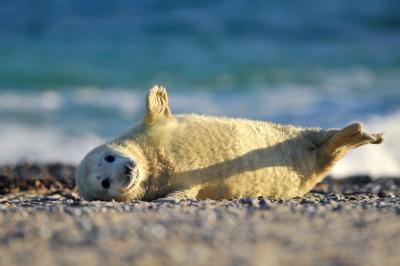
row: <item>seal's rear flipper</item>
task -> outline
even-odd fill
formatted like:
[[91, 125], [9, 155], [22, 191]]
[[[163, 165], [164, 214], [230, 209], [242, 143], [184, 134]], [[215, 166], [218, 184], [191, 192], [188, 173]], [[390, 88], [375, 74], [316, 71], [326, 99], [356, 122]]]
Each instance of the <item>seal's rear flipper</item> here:
[[147, 96], [146, 101], [146, 110], [145, 114], [143, 118], [143, 123], [149, 126], [154, 124], [158, 122], [163, 119], [171, 116], [171, 112], [168, 106], [168, 99], [166, 90], [162, 87], [158, 87], [157, 85], [150, 90]]
[[327, 140], [325, 144], [319, 148], [317, 157], [318, 167], [319, 172], [328, 172], [332, 168], [335, 163], [345, 155], [347, 151], [367, 144], [379, 144], [383, 142], [383, 136], [385, 132], [378, 134], [371, 134], [366, 132], [362, 132], [362, 123], [356, 123], [348, 126], [339, 131], [328, 140]]

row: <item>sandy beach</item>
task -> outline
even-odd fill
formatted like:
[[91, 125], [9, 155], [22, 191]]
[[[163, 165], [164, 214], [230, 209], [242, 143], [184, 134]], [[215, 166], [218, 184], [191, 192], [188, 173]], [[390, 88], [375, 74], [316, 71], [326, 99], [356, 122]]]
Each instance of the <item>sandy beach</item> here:
[[396, 265], [400, 259], [399, 247], [400, 241], [400, 179], [381, 179], [373, 181], [366, 176], [337, 180], [327, 179], [303, 197], [290, 200], [255, 198], [220, 201], [206, 200], [195, 201], [115, 202], [86, 201], [78, 196], [73, 179], [74, 166], [58, 164], [46, 165], [19, 165], [12, 168], [8, 166], [0, 167], [0, 265], [126, 265]]

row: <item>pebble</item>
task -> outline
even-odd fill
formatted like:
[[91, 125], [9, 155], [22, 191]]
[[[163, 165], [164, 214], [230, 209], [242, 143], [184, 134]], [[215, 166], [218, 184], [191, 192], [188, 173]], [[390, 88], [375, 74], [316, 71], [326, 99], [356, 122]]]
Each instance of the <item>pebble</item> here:
[[389, 204], [385, 203], [387, 202], [381, 201], [379, 202], [378, 203], [378, 207], [385, 207]]
[[162, 199], [151, 202], [134, 201], [122, 203], [118, 202], [87, 201], [76, 197], [56, 195], [48, 196], [43, 196], [39, 195], [33, 196], [16, 195], [0, 196], [0, 213], [7, 213], [13, 211], [21, 217], [29, 216], [31, 212], [65, 213], [73, 217], [78, 217], [90, 214], [99, 213], [117, 213], [145, 211], [156, 212], [162, 215], [167, 215], [172, 211], [192, 213], [199, 209], [206, 212], [202, 214], [208, 222], [218, 219], [215, 214], [222, 208], [226, 208], [230, 206], [236, 209], [235, 214], [249, 211], [254, 208], [265, 211], [283, 209], [289, 207], [290, 212], [297, 212], [302, 209], [304, 213], [316, 215], [332, 210], [361, 209], [366, 209], [375, 208], [379, 209], [383, 207], [396, 206], [400, 208], [400, 198], [396, 196], [393, 192], [380, 192], [379, 195], [349, 195], [345, 197], [338, 193], [332, 193], [327, 196], [321, 195], [306, 196], [289, 200], [284, 200], [270, 199], [262, 197], [227, 201], [201, 200], [186, 200], [180, 201], [173, 199]]
[[[201, 252], [215, 252], [215, 257], [205, 257], [204, 264], [216, 258], [229, 258], [240, 253], [242, 257], [248, 256], [251, 260], [231, 260], [224, 265], [241, 264], [251, 264], [253, 257], [247, 253], [257, 249], [267, 241], [274, 241], [273, 246], [282, 244], [285, 251], [292, 251], [291, 244], [307, 229], [305, 241], [315, 241], [320, 238], [323, 227], [324, 233], [332, 225], [339, 240], [333, 243], [342, 243], [343, 235], [335, 226], [343, 220], [347, 221], [342, 229], [347, 228], [352, 232], [360, 230], [373, 222], [373, 226], [380, 221], [400, 217], [400, 199], [398, 190], [390, 191], [386, 190], [386, 197], [380, 197], [376, 194], [344, 194], [339, 193], [319, 194], [312, 194], [288, 200], [272, 199], [263, 197], [219, 201], [211, 200], [159, 200], [152, 202], [135, 201], [123, 202], [86, 201], [76, 196], [60, 195], [32, 195], [24, 194], [0, 196], [0, 243], [8, 243], [16, 252], [20, 245], [37, 241], [58, 250], [71, 250], [77, 247], [89, 250], [101, 247], [101, 251], [95, 254], [101, 257], [113, 244], [124, 243], [135, 248], [128, 251], [135, 256], [124, 256], [137, 262], [141, 254], [151, 253], [163, 258], [172, 252], [178, 256], [195, 256], [189, 245], [181, 245], [187, 241], [194, 244], [193, 251], [211, 247]], [[371, 233], [371, 239], [376, 239], [375, 230], [364, 230]], [[317, 237], [308, 239], [315, 230]], [[235, 255], [229, 252], [235, 244]], [[192, 264], [194, 259], [179, 264]], [[272, 227], [277, 230], [265, 231]]]
[[260, 200], [263, 200], [263, 198], [259, 200], [260, 199], [252, 198], [243, 198], [245, 199], [241, 199], [239, 202], [245, 205], [247, 205], [255, 207], [259, 207], [260, 203], [259, 204]]
[[383, 198], [387, 196], [386, 192], [379, 192], [378, 195], [379, 198]]
[[156, 200], [155, 201], [155, 202], [160, 203], [171, 203], [175, 204], [178, 203], [178, 200], [171, 198], [161, 198]]
[[[148, 212], [155, 212], [162, 216], [172, 213], [179, 215], [183, 213], [192, 213], [203, 210], [207, 213], [214, 213], [210, 216], [203, 215], [208, 222], [218, 220], [219, 215], [215, 215], [222, 209], [230, 207], [234, 208], [236, 217], [243, 217], [246, 212], [258, 210], [262, 212], [268, 212], [287, 209], [294, 213], [304, 213], [317, 215], [331, 211], [338, 211], [372, 209], [380, 210], [384, 207], [395, 207], [400, 208], [400, 187], [397, 181], [390, 180], [390, 182], [371, 183], [354, 185], [349, 183], [331, 193], [322, 190], [309, 193], [302, 197], [286, 200], [265, 197], [237, 199], [218, 201], [208, 199], [202, 200], [187, 199], [181, 200], [162, 198], [152, 202], [134, 201], [122, 203], [116, 202], [88, 201], [80, 198], [76, 192], [62, 193], [53, 193], [49, 195], [42, 195], [38, 193], [28, 192], [0, 195], [0, 214], [13, 212], [23, 218], [31, 213], [63, 213], [75, 217], [105, 213]], [[356, 194], [351, 194], [353, 190]]]
[[342, 198], [340, 194], [338, 193], [334, 193], [328, 196], [328, 199], [335, 200], [340, 200]]
[[372, 194], [376, 194], [380, 192], [381, 188], [381, 185], [377, 184], [372, 184], [367, 188], [367, 192]]
[[304, 199], [300, 201], [300, 204], [312, 204], [317, 203], [315, 201], [306, 199]]

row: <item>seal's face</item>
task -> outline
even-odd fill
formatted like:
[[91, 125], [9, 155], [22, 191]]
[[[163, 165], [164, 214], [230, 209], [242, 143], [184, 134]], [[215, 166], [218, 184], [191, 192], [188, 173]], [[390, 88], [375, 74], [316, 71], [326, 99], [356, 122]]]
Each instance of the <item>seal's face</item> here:
[[140, 172], [137, 162], [128, 156], [114, 149], [104, 149], [95, 150], [84, 159], [78, 168], [76, 178], [80, 194], [86, 199], [91, 200], [129, 200], [129, 196], [139, 180]]

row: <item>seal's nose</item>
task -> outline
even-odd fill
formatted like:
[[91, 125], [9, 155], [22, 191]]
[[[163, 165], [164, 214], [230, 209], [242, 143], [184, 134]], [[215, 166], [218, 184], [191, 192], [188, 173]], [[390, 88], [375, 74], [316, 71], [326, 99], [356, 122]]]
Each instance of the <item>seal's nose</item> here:
[[121, 175], [122, 181], [122, 186], [126, 187], [127, 186], [131, 183], [133, 177], [132, 176], [133, 173], [135, 169], [136, 165], [134, 161], [130, 160], [123, 166], [124, 172], [122, 176]]
[[125, 168], [124, 174], [130, 175], [132, 173], [132, 169], [135, 168], [136, 165], [135, 164], [132, 160], [128, 160], [130, 161], [128, 162], [124, 165], [124, 170]]
[[132, 170], [132, 167], [128, 165], [125, 165], [125, 169], [124, 174], [129, 174], [127, 175], [131, 174]]
[[109, 178], [105, 178], [107, 179], [102, 180], [101, 185], [103, 188], [108, 189], [110, 188], [110, 182]]

